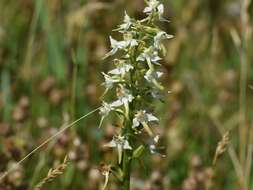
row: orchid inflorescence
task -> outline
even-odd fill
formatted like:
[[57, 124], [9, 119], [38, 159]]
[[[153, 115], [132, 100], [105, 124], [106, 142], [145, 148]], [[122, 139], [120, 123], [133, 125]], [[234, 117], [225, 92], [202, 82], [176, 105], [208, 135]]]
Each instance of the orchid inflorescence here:
[[[136, 155], [141, 156], [140, 151], [143, 151], [143, 147], [149, 148], [151, 153], [156, 153], [156, 146], [160, 137], [154, 133], [151, 124], [154, 122], [159, 122], [159, 119], [150, 112], [150, 101], [161, 98], [161, 95], [164, 88], [158, 80], [164, 74], [159, 70], [161, 57], [165, 52], [165, 48], [161, 42], [165, 39], [170, 39], [174, 37], [166, 33], [156, 26], [156, 21], [168, 21], [163, 18], [164, 6], [157, 0], [149, 0], [146, 7], [143, 12], [148, 16], [141, 20], [132, 19], [125, 11], [124, 22], [115, 30], [122, 34], [123, 40], [119, 41], [110, 36], [111, 50], [106, 54], [104, 58], [115, 56], [114, 60], [115, 68], [106, 73], [102, 73], [105, 80], [103, 84], [106, 87], [104, 95], [110, 91], [115, 94], [116, 100], [108, 102], [104, 98], [100, 110], [101, 117], [100, 127], [105, 117], [112, 113], [116, 113], [122, 122], [122, 126], [120, 134], [115, 135], [111, 141], [105, 146], [116, 148], [118, 152], [118, 164], [115, 166], [122, 172], [121, 180], [124, 185], [127, 176], [129, 179], [129, 171], [124, 171], [129, 169], [132, 160]], [[153, 144], [143, 144], [144, 140], [140, 141], [138, 136], [146, 132], [152, 140]]]

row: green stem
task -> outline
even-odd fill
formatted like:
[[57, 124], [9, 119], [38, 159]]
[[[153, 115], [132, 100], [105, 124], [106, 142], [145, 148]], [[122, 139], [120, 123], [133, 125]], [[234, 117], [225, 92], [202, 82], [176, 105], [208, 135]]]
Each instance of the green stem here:
[[[123, 158], [122, 165], [121, 165], [123, 173], [122, 190], [130, 190], [131, 169], [132, 160], [132, 157], [133, 151], [131, 150], [124, 150], [123, 154]], [[134, 101], [127, 106], [127, 110], [126, 115], [127, 113], [124, 124], [125, 127], [123, 131], [123, 135], [128, 137], [128, 141], [130, 142], [130, 146], [132, 144], [132, 140], [130, 139], [133, 135], [134, 136], [132, 128], [132, 122], [134, 115], [135, 105]], [[131, 71], [130, 70], [130, 74], [131, 90], [134, 96], [135, 94], [134, 82], [135, 80], [135, 70]], [[133, 66], [134, 65], [135, 65], [136, 56], [134, 51], [131, 52], [132, 55], [130, 60]]]
[[76, 99], [76, 94], [77, 80], [78, 68], [76, 56], [73, 51], [72, 53], [73, 65], [72, 78], [71, 85], [71, 89], [70, 106], [70, 112], [71, 120], [74, 120], [75, 119], [75, 115]]
[[123, 183], [122, 190], [130, 190], [130, 182], [131, 166], [131, 155], [133, 153], [126, 150], [125, 152], [124, 150], [123, 163]]
[[[123, 158], [122, 165], [121, 165], [123, 173], [122, 190], [130, 190], [130, 186], [131, 170], [132, 157], [133, 151], [131, 150], [124, 150], [123, 154]], [[129, 104], [129, 114], [127, 118], [124, 123], [125, 128], [123, 130], [123, 135], [129, 138], [128, 139], [128, 140], [131, 146], [132, 142], [131, 137], [133, 135], [132, 124], [133, 114], [134, 106], [133, 102]]]

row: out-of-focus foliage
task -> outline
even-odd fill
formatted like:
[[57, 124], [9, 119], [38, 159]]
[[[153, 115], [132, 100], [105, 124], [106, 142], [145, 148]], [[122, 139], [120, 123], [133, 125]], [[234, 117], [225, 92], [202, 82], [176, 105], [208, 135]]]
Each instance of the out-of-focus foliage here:
[[[252, 144], [251, 137], [253, 121], [253, 90], [248, 86], [253, 84], [252, 51], [253, 37], [245, 38], [244, 25], [240, 20], [242, 0], [190, 0], [164, 0], [165, 8], [165, 17], [172, 22], [161, 26], [166, 32], [175, 35], [174, 39], [166, 42], [167, 56], [162, 62], [164, 72], [163, 83], [172, 93], [167, 96], [164, 103], [157, 104], [163, 125], [157, 129], [161, 136], [167, 157], [149, 156], [139, 164], [133, 165], [133, 189], [158, 190], [182, 189], [187, 190], [207, 189], [224, 190], [239, 189], [244, 177], [248, 179], [249, 189], [253, 188], [253, 176], [249, 170], [251, 164], [244, 164], [243, 152], [239, 159], [240, 167], [235, 168], [233, 153], [225, 153], [217, 162], [216, 167], [211, 166], [218, 140], [227, 129], [231, 130], [231, 144], [234, 152], [241, 152], [241, 139], [238, 133], [238, 126], [244, 126], [243, 138], [247, 144]], [[62, 124], [68, 123], [100, 105], [100, 97], [103, 92], [101, 72], [109, 70], [112, 65], [110, 60], [102, 61], [102, 58], [109, 49], [109, 34], [118, 39], [117, 33], [111, 32], [122, 21], [125, 9], [132, 17], [143, 18], [144, 1], [140, 0], [78, 0], [74, 1], [66, 0], [0, 0], [0, 173], [5, 171], [48, 137], [56, 132]], [[41, 179], [47, 175], [48, 169], [59, 164], [67, 154], [71, 162], [62, 176], [46, 186], [48, 190], [63, 189], [78, 189], [97, 190], [102, 184], [102, 176], [99, 171], [100, 160], [112, 160], [115, 153], [102, 146], [111, 139], [117, 123], [105, 125], [105, 130], [98, 130], [99, 116], [94, 115], [88, 119], [82, 121], [37, 153], [9, 175], [0, 185], [0, 190], [19, 189], [32, 189]], [[248, 28], [252, 29], [253, 3], [251, 3], [248, 10], [250, 18]], [[238, 101], [245, 86], [241, 80], [246, 77], [246, 99]], [[112, 178], [108, 189], [117, 189], [117, 185]], [[243, 125], [239, 116], [243, 113], [245, 119]], [[247, 162], [251, 161], [251, 154], [247, 154]], [[242, 64], [246, 57], [247, 68]], [[240, 168], [245, 175], [239, 176]], [[240, 42], [247, 45], [240, 48]], [[241, 73], [242, 68], [247, 71]]]

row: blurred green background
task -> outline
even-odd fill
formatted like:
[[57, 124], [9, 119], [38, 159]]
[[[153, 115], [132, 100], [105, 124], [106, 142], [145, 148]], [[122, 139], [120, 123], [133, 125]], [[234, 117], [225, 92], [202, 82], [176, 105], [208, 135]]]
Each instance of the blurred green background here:
[[[162, 136], [162, 144], [165, 148], [166, 158], [155, 156], [145, 156], [140, 163], [135, 163], [132, 176], [133, 190], [211, 190], [229, 190], [238, 189], [253, 190], [252, 158], [253, 92], [253, 58], [252, 32], [253, 4], [248, 0], [164, 0], [165, 16], [172, 22], [160, 24], [162, 28], [170, 34], [176, 35], [174, 39], [165, 43], [167, 55], [162, 62], [164, 72], [163, 83], [172, 93], [167, 96], [164, 104], [157, 102], [157, 109], [163, 124], [156, 129]], [[144, 18], [142, 11], [145, 5], [143, 0], [28, 0], [0, 0], [0, 173], [4, 172], [47, 138], [59, 130], [60, 126], [76, 119], [100, 105], [100, 97], [105, 89], [101, 85], [103, 79], [101, 72], [113, 67], [110, 61], [101, 59], [109, 49], [109, 34], [118, 39], [119, 35], [111, 30], [123, 21], [124, 9], [134, 18]], [[0, 190], [20, 190], [33, 189], [36, 184], [46, 176], [48, 169], [58, 165], [67, 154], [71, 162], [64, 174], [44, 187], [49, 190], [79, 189], [96, 190], [100, 188], [103, 182], [103, 177], [98, 169], [101, 161], [109, 162], [116, 158], [115, 153], [102, 146], [111, 139], [117, 123], [106, 122], [102, 129], [98, 129], [99, 115], [95, 114], [87, 119], [83, 120], [38, 152], [4, 179], [0, 184]], [[230, 130], [230, 147], [218, 161], [213, 167], [212, 162], [218, 142], [226, 130]], [[108, 189], [118, 189], [116, 180], [111, 176]]]

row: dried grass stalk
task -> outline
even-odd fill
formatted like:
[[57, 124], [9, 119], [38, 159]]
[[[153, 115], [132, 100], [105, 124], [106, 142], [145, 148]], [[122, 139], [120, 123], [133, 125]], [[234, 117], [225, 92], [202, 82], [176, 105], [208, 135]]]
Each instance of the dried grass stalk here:
[[41, 190], [45, 184], [54, 180], [63, 173], [68, 165], [68, 158], [67, 155], [64, 159], [63, 163], [62, 163], [55, 168], [51, 168], [48, 172], [47, 176], [39, 183], [36, 185], [35, 190]]
[[229, 145], [230, 137], [229, 139], [230, 135], [229, 131], [227, 131], [222, 137], [221, 141], [218, 143], [215, 154], [213, 161], [213, 165], [215, 165], [217, 161], [218, 157], [220, 157], [227, 149], [228, 143]]

